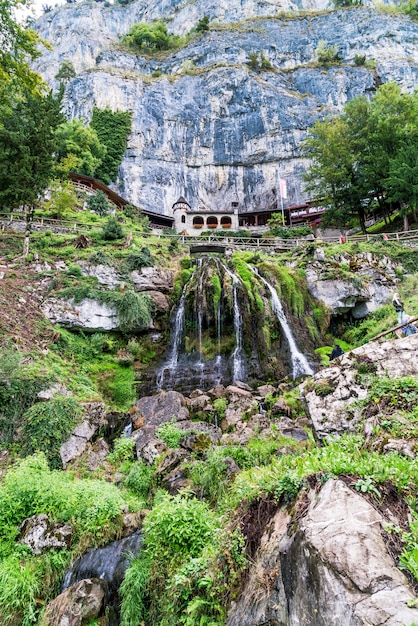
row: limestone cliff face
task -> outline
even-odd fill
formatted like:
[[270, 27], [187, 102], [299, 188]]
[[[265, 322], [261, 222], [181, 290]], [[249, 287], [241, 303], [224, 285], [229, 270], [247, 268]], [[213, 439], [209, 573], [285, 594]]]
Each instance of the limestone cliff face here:
[[[304, 0], [298, 4], [285, 0], [279, 3], [272, 0], [195, 0], [160, 0], [152, 3], [137, 1], [125, 7], [103, 8], [99, 5], [71, 5], [44, 16], [36, 25], [40, 35], [52, 43], [53, 50], [42, 55], [36, 67], [51, 84], [62, 60], [72, 60], [78, 74], [65, 90], [66, 115], [90, 118], [94, 105], [133, 111], [133, 126], [116, 184], [118, 191], [130, 201], [145, 209], [168, 214], [179, 196], [183, 194], [194, 208], [224, 209], [239, 201], [240, 210], [255, 210], [274, 204], [278, 175], [288, 181], [288, 205], [305, 199], [301, 177], [305, 164], [299, 143], [315, 120], [340, 111], [347, 100], [364, 93], [372, 93], [381, 81], [396, 80], [406, 91], [415, 88], [418, 76], [418, 25], [403, 16], [378, 15], [373, 9], [354, 9], [307, 16], [298, 15], [299, 10], [323, 10], [327, 3], [323, 0]], [[217, 19], [218, 27], [161, 60], [140, 57], [118, 50], [119, 35], [124, 35], [135, 22], [166, 17], [171, 32], [187, 33], [204, 14]], [[319, 40], [336, 46], [344, 62], [338, 66], [327, 68], [313, 66]], [[273, 71], [255, 72], [248, 68], [249, 54], [262, 52], [272, 65]], [[376, 68], [356, 67], [353, 62], [356, 53], [377, 61]], [[271, 16], [288, 9], [294, 10], [294, 17], [286, 19]], [[158, 79], [151, 76], [156, 70], [162, 73]]]

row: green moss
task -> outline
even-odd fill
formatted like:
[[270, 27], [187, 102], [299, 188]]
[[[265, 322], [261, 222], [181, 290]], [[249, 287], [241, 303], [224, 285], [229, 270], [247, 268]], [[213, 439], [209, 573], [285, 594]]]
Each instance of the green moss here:
[[214, 310], [216, 311], [218, 307], [221, 298], [222, 292], [222, 290], [220, 280], [218, 274], [215, 274], [211, 276], [211, 283], [213, 287], [213, 298]]

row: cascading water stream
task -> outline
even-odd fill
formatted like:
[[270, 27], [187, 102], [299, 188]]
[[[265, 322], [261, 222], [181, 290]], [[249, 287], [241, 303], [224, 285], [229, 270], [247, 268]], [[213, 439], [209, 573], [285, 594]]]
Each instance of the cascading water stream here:
[[166, 381], [166, 377], [169, 382], [176, 367], [179, 359], [179, 352], [183, 335], [185, 312], [185, 299], [187, 283], [183, 289], [178, 308], [174, 320], [174, 329], [172, 339], [170, 352], [166, 361], [162, 366], [157, 376], [156, 383], [158, 391], [160, 390]]
[[221, 264], [226, 273], [229, 275], [232, 280], [233, 286], [233, 299], [234, 319], [235, 341], [235, 348], [232, 356], [233, 360], [233, 380], [245, 380], [245, 371], [243, 353], [243, 333], [242, 318], [238, 301], [238, 286], [241, 282], [235, 274], [225, 265]]
[[272, 300], [272, 308], [276, 315], [280, 323], [289, 346], [292, 366], [292, 376], [295, 379], [303, 375], [313, 375], [313, 371], [304, 354], [300, 352], [286, 317], [282, 306], [278, 296], [276, 290], [264, 277], [260, 275], [257, 269], [253, 267], [252, 270], [262, 281], [266, 286], [270, 292]]

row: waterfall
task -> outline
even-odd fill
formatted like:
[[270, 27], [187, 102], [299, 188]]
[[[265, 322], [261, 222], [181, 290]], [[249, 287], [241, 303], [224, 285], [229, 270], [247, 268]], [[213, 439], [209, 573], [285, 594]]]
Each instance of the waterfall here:
[[185, 299], [187, 283], [183, 288], [178, 308], [174, 320], [174, 328], [172, 338], [170, 351], [166, 361], [161, 367], [156, 379], [157, 389], [160, 390], [166, 381], [166, 373], [168, 372], [168, 382], [171, 380], [173, 372], [175, 371], [179, 358], [179, 352], [183, 335], [185, 311]]
[[266, 286], [270, 292], [272, 300], [272, 308], [280, 323], [289, 346], [292, 366], [292, 376], [295, 379], [303, 375], [313, 375], [313, 371], [308, 362], [304, 354], [300, 352], [284, 312], [276, 290], [264, 277], [259, 274], [257, 268], [252, 268], [252, 270], [262, 281]]
[[245, 380], [245, 372], [243, 352], [243, 331], [242, 318], [238, 301], [238, 285], [242, 283], [238, 278], [226, 265], [222, 264], [222, 266], [232, 280], [233, 286], [233, 298], [234, 320], [235, 342], [235, 348], [232, 356], [233, 362], [233, 380]]

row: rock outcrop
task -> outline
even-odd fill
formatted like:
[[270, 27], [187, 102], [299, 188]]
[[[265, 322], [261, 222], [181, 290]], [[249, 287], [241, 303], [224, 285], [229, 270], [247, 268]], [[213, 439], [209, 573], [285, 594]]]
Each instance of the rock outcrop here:
[[86, 623], [90, 619], [98, 617], [104, 605], [107, 592], [107, 585], [105, 581], [97, 578], [93, 578], [80, 581], [65, 591], [56, 598], [47, 606], [44, 617], [41, 621], [41, 626], [79, 626]]
[[[321, 247], [315, 251], [315, 262], [310, 264], [306, 269], [306, 278], [309, 291], [313, 297], [323, 302], [329, 309], [332, 315], [337, 315], [349, 312], [356, 319], [362, 318], [387, 302], [398, 280], [396, 273], [396, 268], [390, 259], [386, 257], [382, 259], [370, 253], [363, 253], [347, 255], [337, 254], [331, 259], [326, 259], [324, 254], [321, 261]], [[344, 277], [344, 267], [347, 275]]]
[[[84, 420], [73, 430], [69, 439], [60, 446], [60, 455], [64, 470], [70, 462], [81, 456], [86, 449], [89, 443], [98, 432], [99, 428], [106, 424], [106, 411], [103, 403], [90, 402], [83, 405], [85, 412]], [[104, 455], [100, 455], [100, 450], [96, 453], [103, 461]], [[107, 451], [107, 445], [103, 449]]]
[[418, 334], [393, 341], [386, 341], [382, 343], [369, 343], [343, 355], [338, 359], [332, 362], [332, 366], [322, 369], [310, 380], [304, 383], [300, 387], [315, 434], [319, 440], [329, 435], [340, 435], [344, 433], [354, 432], [361, 417], [361, 411], [351, 406], [357, 401], [365, 399], [368, 393], [367, 386], [357, 374], [363, 358], [367, 356], [367, 362], [377, 375], [388, 377], [392, 379], [407, 376], [418, 376], [418, 361], [416, 356], [418, 348]]
[[[173, 2], [145, 3], [139, 0], [128, 5], [104, 8], [96, 4], [72, 4], [43, 16], [35, 27], [52, 45], [36, 63], [36, 67], [50, 83], [56, 85], [55, 76], [63, 59], [72, 60], [78, 75], [67, 84], [64, 103], [67, 116], [91, 119], [93, 106], [133, 111], [133, 125], [116, 184], [118, 191], [129, 201], [145, 209], [168, 214], [180, 195], [184, 195], [193, 208], [226, 209], [237, 201], [243, 211], [276, 205], [277, 170], [287, 181], [289, 206], [305, 199], [301, 176], [305, 163], [300, 144], [310, 126], [325, 115], [340, 112], [344, 104], [354, 96], [370, 93], [382, 82], [395, 79], [407, 91], [415, 88], [418, 72], [418, 25], [404, 16], [382, 15], [369, 8], [354, 8], [322, 14], [298, 16], [298, 10], [322, 10], [329, 6], [322, 0], [278, 3], [272, 0]], [[119, 36], [125, 34], [134, 23], [164, 17], [173, 33], [186, 33], [204, 14], [226, 26], [212, 30], [163, 58], [148, 59], [128, 53], [119, 47]], [[317, 47], [321, 39], [337, 49], [344, 62], [327, 68], [315, 64]], [[257, 72], [249, 68], [249, 54], [262, 54], [271, 64], [273, 70]], [[377, 62], [375, 68], [354, 65], [355, 54]], [[281, 18], [277, 11], [292, 10], [292, 19]]]
[[280, 509], [267, 526], [246, 584], [239, 598], [229, 612], [227, 626], [298, 626], [302, 624], [312, 626], [334, 625], [343, 626], [406, 626], [418, 621], [418, 608], [409, 607], [407, 603], [414, 600], [414, 595], [405, 576], [396, 566], [385, 545], [384, 530], [389, 521], [367, 501], [347, 486], [343, 481], [330, 479], [318, 494], [314, 488], [307, 494], [302, 516], [293, 524], [288, 512]]
[[54, 549], [70, 548], [72, 533], [72, 527], [68, 524], [60, 524], [52, 522], [46, 514], [39, 514], [26, 519], [20, 526], [19, 531], [19, 541], [27, 546], [32, 550], [33, 554], [40, 554], [47, 550]]

